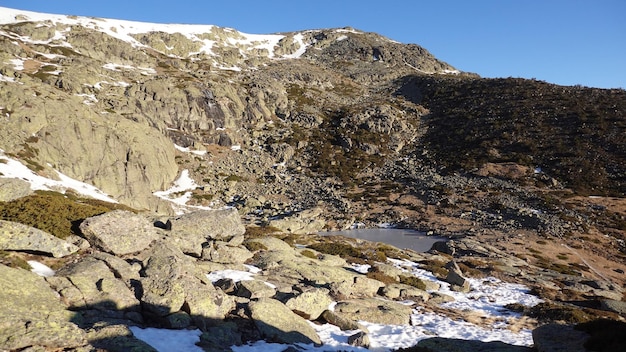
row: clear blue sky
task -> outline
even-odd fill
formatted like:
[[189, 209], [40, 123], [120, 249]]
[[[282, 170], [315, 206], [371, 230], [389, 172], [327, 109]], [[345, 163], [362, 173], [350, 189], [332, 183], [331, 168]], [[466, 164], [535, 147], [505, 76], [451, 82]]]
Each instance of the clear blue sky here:
[[626, 88], [626, 0], [375, 0], [290, 0], [249, 1], [245, 0], [196, 1], [180, 0], [169, 1], [117, 0], [0, 0], [0, 6], [40, 12], [100, 17], [162, 23], [210, 24], [233, 28], [246, 33], [265, 34], [300, 30], [351, 26], [364, 31], [375, 32], [404, 43], [414, 43], [423, 46], [438, 58], [464, 71], [474, 72], [484, 77], [514, 77], [533, 78], [563, 85], [580, 85], [604, 88]]

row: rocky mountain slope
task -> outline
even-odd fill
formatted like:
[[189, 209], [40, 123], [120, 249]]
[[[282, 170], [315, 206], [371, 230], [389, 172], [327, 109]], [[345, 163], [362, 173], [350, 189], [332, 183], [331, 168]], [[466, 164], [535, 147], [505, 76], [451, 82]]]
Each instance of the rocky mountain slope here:
[[[150, 283], [149, 257], [161, 258], [163, 253], [118, 252], [83, 232], [83, 219], [115, 209], [132, 210], [152, 219], [232, 206], [246, 226], [281, 234], [307, 234], [322, 230], [389, 224], [486, 244], [519, 267], [522, 259], [531, 269], [508, 269], [507, 279], [535, 284], [547, 275], [551, 284], [539, 284], [544, 300], [596, 302], [600, 287], [605, 297], [619, 302], [626, 280], [626, 183], [626, 90], [565, 87], [527, 79], [486, 79], [456, 69], [414, 44], [402, 44], [376, 34], [349, 28], [316, 30], [257, 36], [214, 26], [165, 25], [34, 13], [2, 8], [0, 16], [0, 169], [19, 161], [35, 175], [58, 183], [40, 188], [67, 193], [65, 197], [46, 192], [33, 194], [30, 186], [7, 171], [0, 179], [0, 219], [32, 226], [67, 239], [100, 262], [113, 268], [107, 252], [143, 267], [121, 278], [129, 288], [137, 276]], [[183, 268], [190, 255], [207, 266], [223, 247], [242, 255], [242, 243], [215, 244], [216, 254], [204, 254], [208, 241], [181, 244], [178, 237], [175, 254]], [[170, 310], [150, 309], [150, 298], [137, 297], [123, 309], [157, 321], [177, 319], [178, 304], [160, 302]], [[81, 199], [81, 188], [66, 186], [65, 177], [93, 185], [120, 204]], [[185, 276], [183, 282], [209, 289], [213, 284]], [[58, 280], [51, 287], [65, 297], [71, 289]], [[84, 269], [63, 269], [61, 277], [70, 277]], [[490, 254], [482, 252], [487, 268], [494, 269]], [[67, 256], [30, 248], [27, 253]], [[223, 319], [232, 307], [226, 304], [218, 315]], [[232, 229], [227, 242], [242, 234]], [[226, 289], [219, 288], [210, 294], [220, 296]], [[251, 254], [260, 248], [245, 247]], [[592, 286], [579, 282], [592, 279]]]

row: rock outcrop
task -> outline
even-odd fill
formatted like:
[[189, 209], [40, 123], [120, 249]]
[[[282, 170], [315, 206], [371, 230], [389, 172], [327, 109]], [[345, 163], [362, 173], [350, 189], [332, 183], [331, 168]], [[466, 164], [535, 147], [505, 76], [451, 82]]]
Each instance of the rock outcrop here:
[[80, 225], [80, 229], [87, 240], [103, 251], [116, 255], [123, 255], [140, 251], [146, 248], [155, 240], [159, 237], [157, 230], [149, 220], [142, 216], [136, 215], [129, 211], [117, 210], [86, 219]]
[[0, 220], [0, 250], [9, 250], [26, 251], [41, 252], [49, 254], [55, 257], [64, 257], [76, 252], [80, 249], [74, 245], [38, 229], [19, 223], [8, 221]]

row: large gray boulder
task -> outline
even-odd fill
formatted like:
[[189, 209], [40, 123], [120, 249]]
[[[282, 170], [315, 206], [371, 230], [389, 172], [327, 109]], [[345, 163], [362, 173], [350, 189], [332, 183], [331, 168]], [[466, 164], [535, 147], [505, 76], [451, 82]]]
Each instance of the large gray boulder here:
[[297, 234], [305, 234], [316, 233], [322, 230], [327, 223], [320, 216], [323, 210], [319, 208], [314, 208], [305, 210], [283, 218], [271, 220], [268, 225], [274, 227], [286, 232]]
[[583, 345], [590, 336], [584, 331], [575, 330], [572, 326], [557, 324], [547, 324], [537, 328], [532, 331], [532, 336], [535, 348], [537, 352], [584, 352], [588, 350]]
[[227, 264], [240, 264], [245, 262], [254, 255], [249, 250], [243, 247], [232, 246], [226, 242], [216, 241], [204, 248], [202, 254], [203, 259], [218, 263]]
[[287, 307], [279, 301], [271, 298], [261, 298], [257, 301], [251, 301], [249, 304], [250, 313], [255, 325], [265, 339], [276, 342], [292, 344], [293, 343], [300, 343], [311, 344], [309, 343], [321, 344], [321, 341], [316, 332], [305, 319], [294, 313]]
[[313, 283], [318, 286], [326, 285], [330, 287], [332, 295], [342, 298], [361, 297], [374, 297], [385, 283], [367, 277], [347, 268], [336, 266], [337, 262], [334, 260], [314, 259], [301, 255], [298, 250], [291, 248], [288, 250], [276, 250], [258, 251], [251, 260], [250, 263], [264, 270], [264, 274], [274, 277], [284, 277], [298, 280], [302, 282]]
[[382, 288], [381, 293], [384, 297], [391, 299], [407, 299], [416, 300], [424, 302], [428, 301], [430, 297], [429, 293], [425, 291], [409, 285], [397, 283], [391, 283]]
[[145, 310], [160, 317], [163, 317], [176, 312], [180, 310], [185, 301], [185, 292], [183, 283], [181, 279], [194, 269], [190, 258], [186, 257], [180, 250], [164, 243], [159, 242], [141, 254], [147, 257], [144, 261], [143, 277], [141, 277], [141, 282], [143, 290], [142, 305]]
[[532, 348], [524, 346], [511, 345], [500, 341], [495, 341], [485, 342], [472, 340], [454, 339], [448, 338], [434, 337], [419, 341], [416, 346], [423, 349], [424, 351], [435, 352], [463, 352], [467, 351], [478, 352], [532, 352], [536, 350]]
[[197, 326], [202, 327], [214, 325], [216, 321], [223, 320], [228, 313], [235, 307], [234, 299], [213, 286], [195, 264], [192, 258], [185, 255], [177, 248], [166, 242], [158, 242], [143, 253], [145, 257], [143, 275], [140, 280], [143, 289], [142, 306], [148, 315], [157, 319], [165, 319], [169, 316], [183, 311], [188, 313]]
[[250, 299], [254, 299], [266, 297], [273, 297], [276, 293], [276, 289], [272, 286], [268, 285], [265, 281], [257, 280], [244, 280], [237, 283], [237, 287], [236, 296], [242, 297]]
[[226, 208], [217, 210], [202, 210], [196, 211], [179, 216], [170, 220], [171, 222], [171, 230], [169, 235], [181, 238], [191, 237], [195, 242], [204, 243], [211, 239], [216, 240], [228, 240], [236, 236], [245, 234], [245, 228], [243, 225], [239, 214], [235, 208]]
[[56, 272], [56, 278], [49, 278], [48, 282], [57, 289], [57, 290], [70, 306], [75, 309], [90, 309], [120, 311], [135, 311], [139, 309], [139, 302], [132, 291], [128, 288], [125, 282], [115, 277], [106, 263], [91, 256], [88, 256], [75, 263], [62, 268]]
[[381, 288], [386, 285], [380, 281], [368, 278], [362, 275], [355, 275], [347, 280], [336, 281], [332, 282], [330, 286], [333, 293], [340, 297], [372, 297], [376, 295]]
[[74, 245], [40, 230], [20, 223], [8, 221], [0, 220], [0, 250], [29, 251], [46, 253], [56, 257], [63, 257], [76, 252], [80, 249]]
[[334, 309], [334, 313], [346, 319], [354, 321], [365, 321], [373, 323], [389, 325], [405, 325], [410, 323], [410, 316], [412, 312], [412, 307], [392, 301], [387, 301], [374, 298], [368, 298], [366, 299], [355, 299], [346, 301], [338, 302]]
[[76, 313], [67, 311], [56, 293], [48, 285], [43, 278], [29, 271], [11, 268], [0, 264], [0, 300], [2, 304], [0, 311], [0, 350], [18, 350], [29, 347], [39, 346], [41, 350], [81, 347], [87, 344], [84, 332], [72, 322], [76, 318]]
[[328, 309], [329, 306], [333, 301], [329, 294], [329, 290], [324, 288], [313, 288], [287, 300], [288, 301], [284, 304], [293, 311], [307, 319], [312, 320], [318, 319], [324, 311]]
[[90, 243], [103, 251], [118, 255], [123, 255], [140, 251], [146, 248], [155, 240], [159, 238], [157, 230], [149, 220], [144, 217], [125, 210], [116, 210], [86, 219], [80, 224], [80, 229], [83, 234]]
[[29, 183], [23, 180], [16, 178], [0, 178], [0, 201], [5, 202], [11, 201], [20, 198], [27, 196], [33, 193]]

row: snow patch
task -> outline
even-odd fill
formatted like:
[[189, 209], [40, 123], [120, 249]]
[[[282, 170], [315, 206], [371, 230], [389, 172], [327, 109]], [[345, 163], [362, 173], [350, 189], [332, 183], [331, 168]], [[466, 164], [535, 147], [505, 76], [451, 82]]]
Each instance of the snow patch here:
[[304, 38], [303, 34], [299, 33], [293, 36], [293, 38], [295, 42], [299, 44], [299, 46], [297, 50], [292, 54], [282, 56], [284, 57], [282, 58], [291, 59], [296, 59], [301, 57], [306, 51], [308, 46], [305, 44], [303, 40]]
[[12, 64], [15, 70], [19, 70], [20, 71], [24, 69], [24, 64], [25, 60], [23, 59], [12, 59], [8, 61], [10, 62], [8, 63]]
[[0, 82], [16, 82], [15, 78], [7, 76], [4, 75], [0, 73]]
[[49, 267], [42, 263], [32, 260], [26, 262], [32, 267], [31, 271], [42, 277], [50, 277], [55, 275], [55, 271], [53, 270]]
[[56, 170], [55, 171], [59, 180], [55, 180], [38, 175], [31, 170], [26, 166], [20, 162], [7, 156], [0, 149], [0, 173], [2, 178], [17, 178], [29, 182], [32, 190], [51, 190], [63, 193], [69, 189], [73, 190], [82, 195], [112, 203], [118, 202], [94, 186], [74, 179], [67, 176]]
[[191, 153], [197, 155], [204, 155], [208, 152], [205, 150], [191, 150], [190, 148], [186, 147], [184, 147], [174, 144], [175, 149], [176, 149], [182, 152]]
[[199, 187], [189, 175], [189, 170], [184, 169], [178, 179], [174, 181], [173, 186], [166, 190], [154, 192], [153, 195], [172, 203], [175, 212], [178, 216], [185, 213], [192, 209], [210, 210], [212, 208], [200, 206], [187, 205], [192, 196], [192, 191]]

